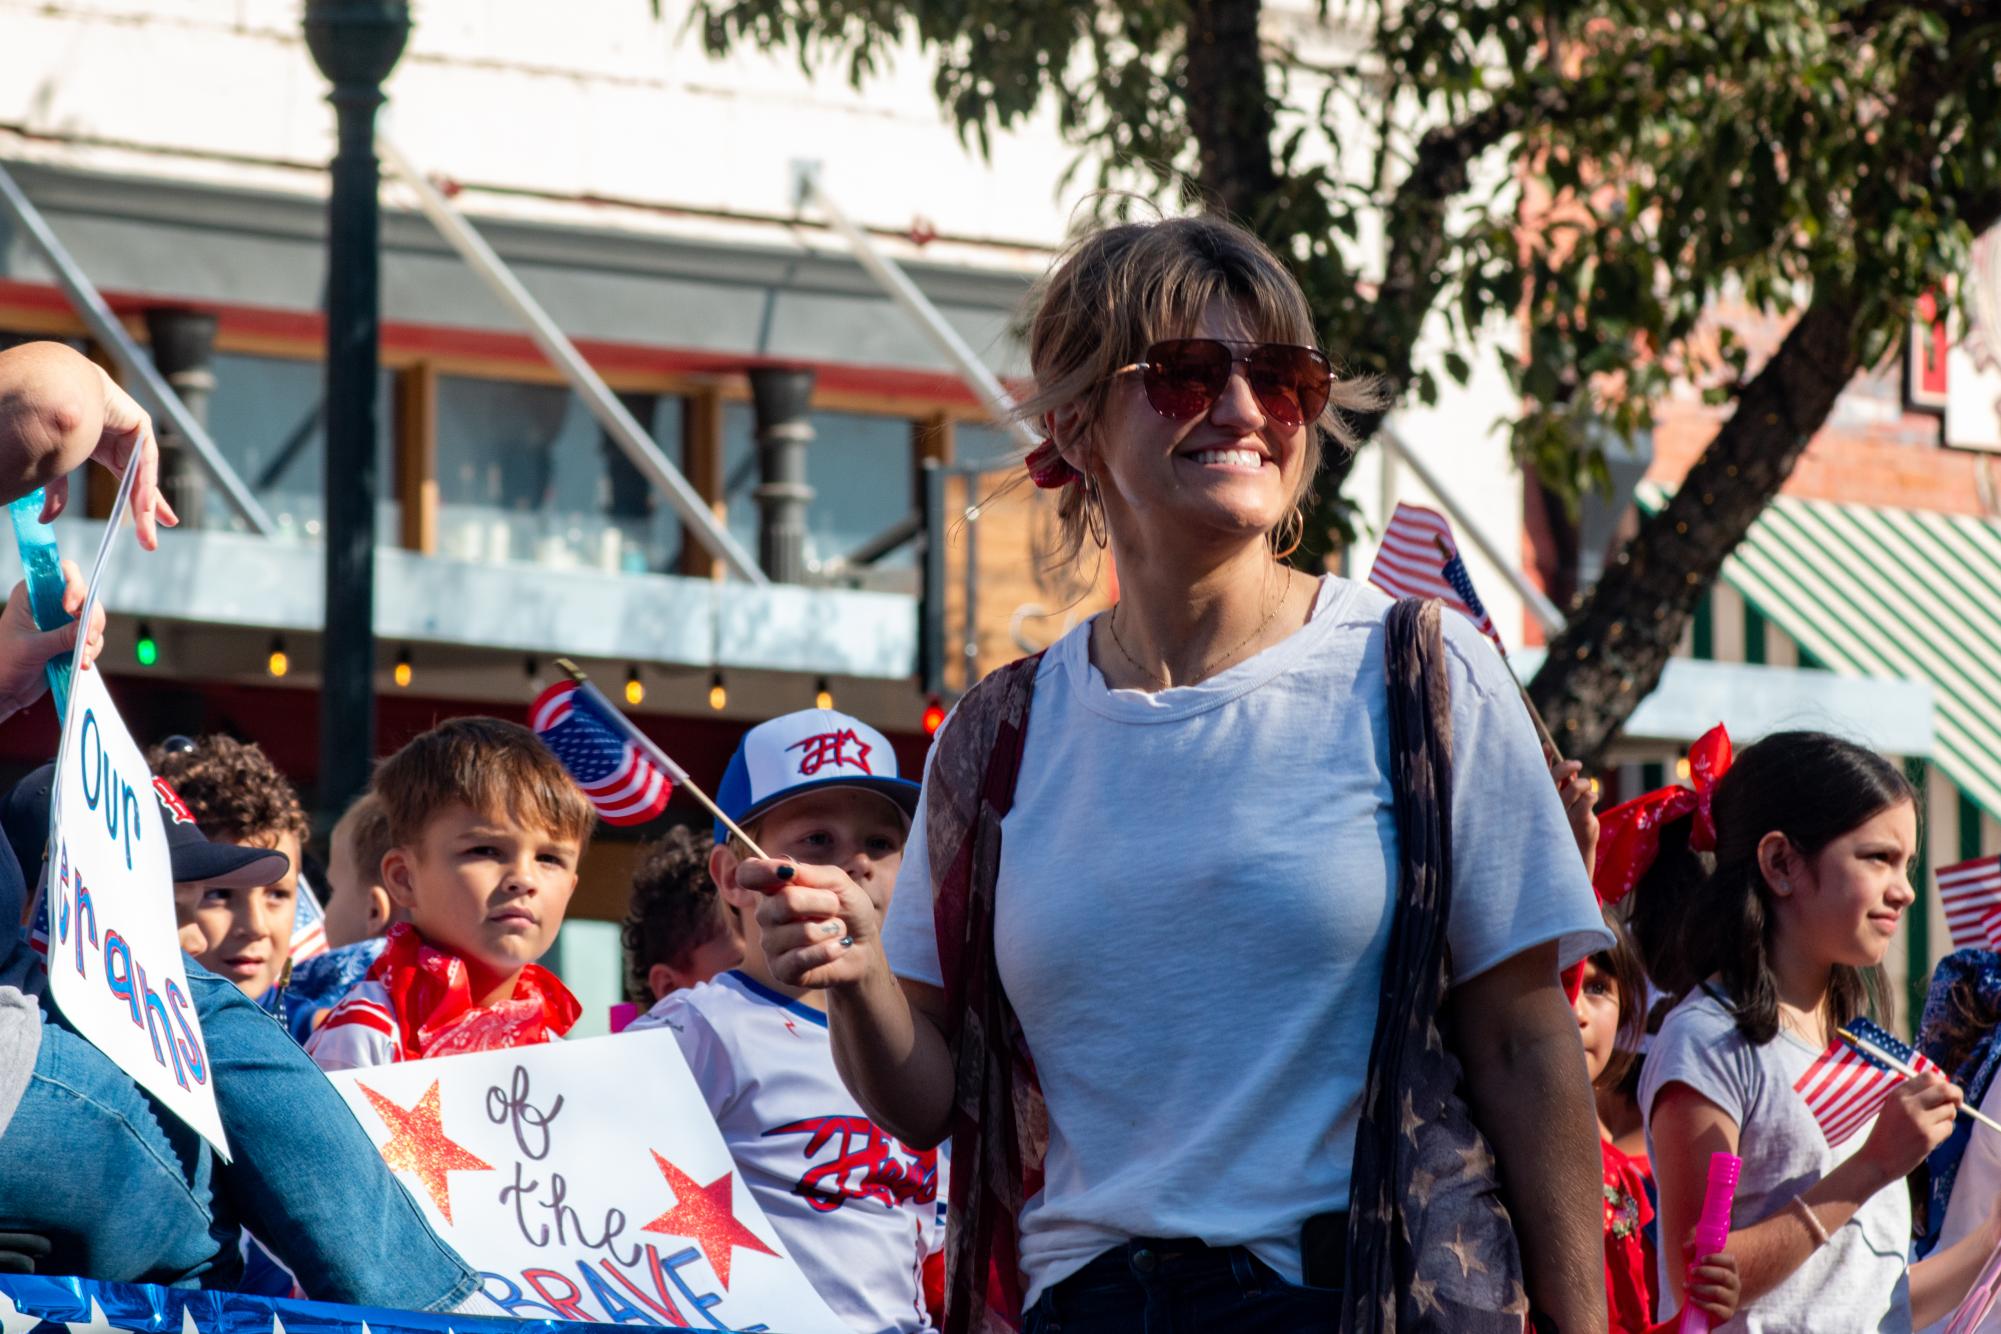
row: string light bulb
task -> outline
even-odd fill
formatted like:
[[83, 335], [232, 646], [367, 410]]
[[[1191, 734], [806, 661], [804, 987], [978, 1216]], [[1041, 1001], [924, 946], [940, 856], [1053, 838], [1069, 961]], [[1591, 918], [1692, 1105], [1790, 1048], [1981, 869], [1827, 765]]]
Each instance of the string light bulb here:
[[712, 675], [708, 693], [708, 705], [712, 710], [719, 711], [726, 708], [728, 697], [723, 675], [719, 670]]
[[140, 667], [150, 668], [157, 664], [159, 653], [158, 644], [149, 623], [141, 622], [138, 627], [134, 650], [135, 660]]
[[392, 678], [397, 688], [407, 689], [413, 680], [413, 668], [410, 651], [406, 645], [399, 652], [393, 668]]
[[820, 676], [816, 682], [815, 708], [823, 710], [831, 710], [834, 706], [834, 699], [827, 676]]
[[941, 726], [946, 716], [946, 711], [940, 699], [935, 693], [927, 697], [926, 704], [922, 714], [922, 729], [927, 736], [934, 736]]
[[267, 673], [274, 678], [283, 678], [289, 673], [289, 660], [283, 636], [273, 637], [267, 659]]
[[642, 705], [645, 695], [645, 688], [637, 664], [630, 666], [624, 689], [624, 696], [627, 704], [633, 708]]

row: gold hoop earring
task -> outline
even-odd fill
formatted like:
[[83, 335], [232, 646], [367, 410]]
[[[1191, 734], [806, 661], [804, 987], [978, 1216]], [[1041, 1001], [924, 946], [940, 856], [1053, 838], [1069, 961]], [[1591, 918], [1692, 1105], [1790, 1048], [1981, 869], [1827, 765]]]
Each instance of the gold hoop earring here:
[[[1305, 518], [1302, 505], [1295, 505], [1285, 519], [1267, 535], [1273, 550], [1273, 558], [1278, 561], [1284, 561], [1300, 548], [1303, 543]], [[1290, 530], [1290, 542], [1281, 549], [1280, 543]]]
[[1087, 532], [1100, 549], [1108, 548], [1108, 529], [1100, 490], [1095, 476], [1085, 472], [1083, 476], [1084, 494], [1084, 516]]

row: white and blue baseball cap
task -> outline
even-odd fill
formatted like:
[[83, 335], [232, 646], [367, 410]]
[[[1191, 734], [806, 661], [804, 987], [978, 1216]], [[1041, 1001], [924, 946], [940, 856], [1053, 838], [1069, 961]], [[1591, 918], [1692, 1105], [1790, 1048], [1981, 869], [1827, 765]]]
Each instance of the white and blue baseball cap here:
[[[876, 791], [893, 802], [909, 817], [915, 812], [920, 785], [900, 777], [894, 748], [880, 732], [850, 715], [830, 710], [808, 709], [780, 716], [750, 729], [740, 742], [715, 793], [716, 804], [741, 827], [786, 800], [822, 788], [841, 786]], [[718, 820], [714, 833], [718, 845], [728, 840], [729, 830]]]

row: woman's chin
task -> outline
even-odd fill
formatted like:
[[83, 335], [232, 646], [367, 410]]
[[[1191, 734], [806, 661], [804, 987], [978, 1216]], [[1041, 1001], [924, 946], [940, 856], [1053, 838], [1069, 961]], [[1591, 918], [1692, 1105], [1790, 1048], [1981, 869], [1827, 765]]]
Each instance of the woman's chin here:
[[1218, 542], [1244, 542], [1261, 538], [1280, 524], [1285, 517], [1286, 509], [1266, 503], [1264, 498], [1216, 495], [1202, 498], [1189, 497], [1191, 502], [1163, 508], [1157, 515], [1159, 531], [1173, 536], [1178, 543], [1208, 535]]

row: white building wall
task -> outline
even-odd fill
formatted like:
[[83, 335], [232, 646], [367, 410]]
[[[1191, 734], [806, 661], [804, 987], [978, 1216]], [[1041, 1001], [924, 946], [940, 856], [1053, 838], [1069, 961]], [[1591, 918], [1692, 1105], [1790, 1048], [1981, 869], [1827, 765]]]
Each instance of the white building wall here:
[[[743, 50], [712, 60], [688, 25], [687, 1], [608, 3], [555, 7], [543, 0], [432, 0], [418, 6], [410, 47], [389, 81], [385, 127], [421, 165], [466, 187], [460, 203], [476, 215], [695, 235], [831, 253], [840, 246], [817, 227], [795, 227], [794, 162], [818, 161], [825, 186], [896, 255], [1033, 275], [1087, 213], [1092, 171], [1062, 180], [1077, 159], [1047, 110], [977, 155], [935, 103], [930, 60], [907, 45], [855, 90], [838, 67], [803, 73], [793, 55]], [[303, 39], [298, 0], [0, 0], [0, 155], [317, 196], [333, 146], [333, 115]], [[1482, 333], [1470, 385], [1454, 386], [1438, 361], [1448, 339], [1442, 317], [1428, 327], [1422, 358], [1440, 379], [1439, 403], [1402, 409], [1392, 427], [1449, 482], [1478, 525], [1504, 553], [1522, 550], [1522, 492], [1501, 425], [1516, 406], [1499, 358], [1512, 355], [1519, 332], [1504, 318]], [[1317, 22], [1313, 0], [1278, 0], [1269, 18], [1273, 38], [1324, 64], [1351, 62], [1362, 53], [1354, 34]], [[1521, 641], [1522, 608], [1507, 580], [1465, 542], [1474, 580], [1511, 644]], [[1381, 522], [1380, 450], [1366, 449], [1351, 488], [1372, 527]], [[1353, 252], [1364, 273], [1379, 272], [1386, 238], [1366, 227]], [[1392, 496], [1437, 505], [1406, 472], [1391, 479]], [[942, 238], [921, 248], [895, 236], [922, 224]], [[1357, 121], [1344, 151], [1370, 141], [1374, 126]], [[997, 365], [1015, 370], [1006, 347], [975, 349]], [[1310, 106], [1318, 92], [1302, 77], [1293, 101]], [[1365, 572], [1374, 545], [1365, 540], [1354, 569]]]

